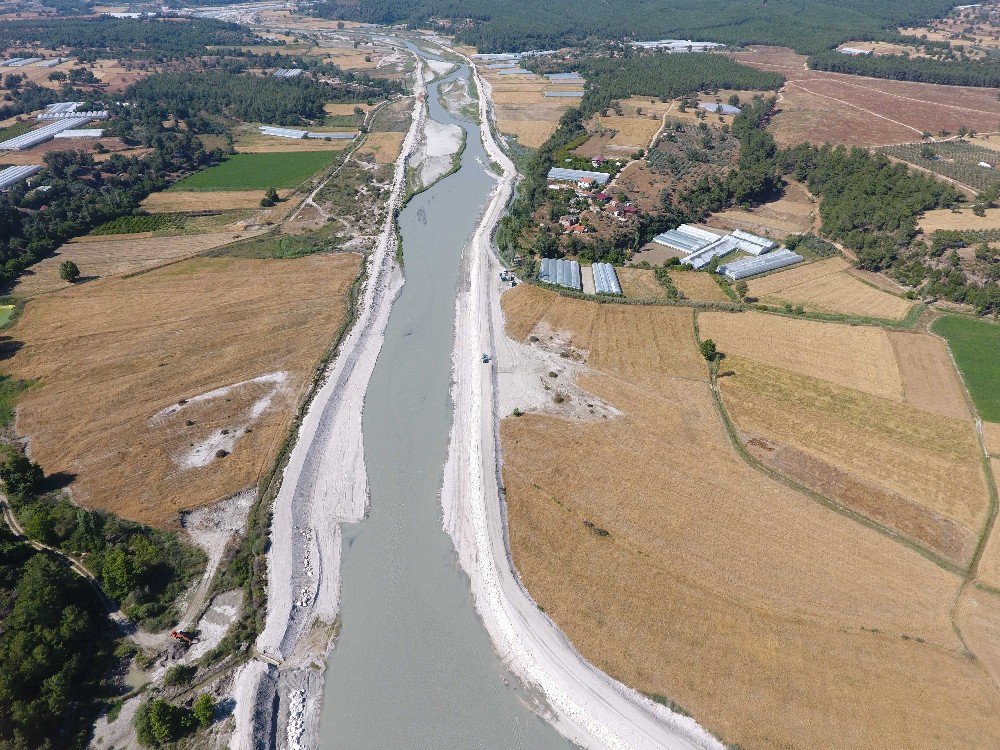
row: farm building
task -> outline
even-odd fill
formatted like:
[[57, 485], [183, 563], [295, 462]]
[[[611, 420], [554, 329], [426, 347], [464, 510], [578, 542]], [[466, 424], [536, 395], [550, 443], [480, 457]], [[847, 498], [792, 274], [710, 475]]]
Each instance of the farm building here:
[[292, 78], [301, 75], [305, 70], [298, 68], [287, 69], [283, 68], [279, 68], [274, 72], [273, 77], [280, 78]]
[[15, 166], [0, 170], [0, 189], [5, 189], [41, 171], [43, 166], [37, 165], [29, 165], [25, 166]]
[[38, 63], [38, 67], [46, 68], [53, 67], [65, 62], [68, 62], [70, 58], [64, 57], [58, 57], [51, 59]]
[[730, 236], [723, 236], [706, 246], [691, 253], [681, 260], [683, 264], [688, 265], [697, 270], [703, 268], [714, 258], [722, 257], [738, 249], [738, 240]]
[[44, 58], [38, 57], [31, 57], [27, 58], [16, 58], [6, 61], [4, 67], [25, 67], [44, 60]]
[[595, 184], [603, 185], [607, 183], [610, 178], [609, 174], [602, 172], [554, 167], [548, 172], [547, 179], [551, 181], [562, 181], [575, 182], [579, 183], [584, 180], [592, 180]]
[[518, 67], [514, 67], [512, 68], [507, 68], [496, 71], [501, 75], [529, 75], [532, 73], [524, 68]]
[[608, 263], [593, 263], [592, 268], [596, 293], [601, 294], [610, 294], [619, 295], [623, 293], [614, 267]]
[[710, 102], [703, 102], [698, 105], [701, 109], [710, 112], [725, 115], [738, 115], [742, 110], [738, 107], [727, 104], [722, 104]]
[[577, 261], [569, 261], [561, 259], [543, 258], [541, 264], [538, 279], [543, 282], [577, 290], [582, 290], [582, 285], [580, 265]]
[[498, 70], [517, 67], [517, 63], [512, 61], [506, 62], [500, 62], [487, 65], [486, 68], [490, 70]]
[[45, 109], [44, 114], [60, 114], [70, 112], [74, 112], [85, 103], [83, 102], [59, 102], [48, 105]]
[[38, 115], [36, 119], [41, 121], [50, 120], [84, 119], [89, 121], [95, 119], [106, 119], [109, 115], [108, 110], [98, 110], [81, 112], [76, 110], [64, 112], [44, 112]]
[[653, 238], [654, 242], [685, 253], [691, 253], [701, 249], [718, 240], [721, 235], [689, 224], [683, 224], [674, 229], [663, 233]]
[[565, 97], [569, 98], [578, 97], [583, 97], [583, 91], [547, 91], [542, 94], [546, 97]]
[[742, 279], [798, 263], [804, 260], [802, 256], [787, 249], [783, 249], [760, 257], [747, 257], [719, 266], [718, 272], [725, 275], [732, 280]]
[[843, 47], [836, 50], [844, 55], [853, 56], [868, 56], [872, 54], [872, 51], [849, 47]]
[[352, 140], [357, 136], [357, 132], [316, 132], [287, 128], [268, 126], [260, 126], [260, 131], [262, 135], [295, 139], [302, 139], [306, 138], [317, 139], [346, 140]]
[[0, 150], [24, 150], [52, 139], [58, 133], [79, 127], [89, 122], [93, 118], [84, 116], [80, 117], [61, 119], [0, 143]]
[[103, 134], [103, 129], [97, 128], [91, 129], [70, 129], [55, 134], [54, 138], [58, 139], [69, 138], [100, 138]]
[[738, 229], [733, 231], [731, 236], [738, 241], [738, 249], [756, 256], [769, 252], [777, 247], [777, 243], [769, 239], [762, 237]]
[[574, 71], [575, 72], [554, 73], [546, 74], [546, 76], [550, 82], [578, 82], [583, 84], [584, 80], [580, 74]]
[[632, 47], [648, 50], [661, 50], [669, 52], [704, 52], [724, 47], [723, 44], [708, 42], [697, 42], [690, 40], [664, 39], [664, 40], [640, 42], [631, 42]]

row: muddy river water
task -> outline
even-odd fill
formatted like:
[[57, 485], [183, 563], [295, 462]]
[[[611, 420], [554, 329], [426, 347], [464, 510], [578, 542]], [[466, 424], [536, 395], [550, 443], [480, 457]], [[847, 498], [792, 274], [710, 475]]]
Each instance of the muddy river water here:
[[474, 609], [468, 578], [462, 573], [450, 538], [443, 532], [439, 499], [451, 417], [449, 392], [456, 295], [462, 251], [473, 231], [494, 184], [476, 123], [452, 115], [438, 103], [438, 85], [469, 73], [465, 66], [427, 89], [430, 117], [465, 128], [468, 137], [460, 169], [411, 201], [399, 216], [406, 282], [393, 307], [380, 356], [368, 389], [363, 414], [364, 447], [370, 491], [370, 514], [362, 523], [345, 525], [340, 608], [342, 629], [326, 669], [320, 744], [324, 750], [456, 749], [506, 750], [571, 748], [531, 707], [533, 699], [503, 665]]

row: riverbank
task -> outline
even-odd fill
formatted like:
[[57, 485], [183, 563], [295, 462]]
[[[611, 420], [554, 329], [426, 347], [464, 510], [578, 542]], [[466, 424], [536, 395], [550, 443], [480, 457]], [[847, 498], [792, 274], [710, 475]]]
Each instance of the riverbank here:
[[424, 125], [426, 79], [417, 59], [411, 123], [395, 166], [388, 214], [375, 247], [366, 263], [366, 280], [354, 326], [346, 336], [304, 418], [272, 510], [271, 542], [268, 554], [267, 609], [264, 628], [256, 643], [257, 656], [238, 673], [234, 686], [236, 727], [229, 747], [248, 750], [275, 731], [278, 746], [293, 748], [316, 747], [324, 663], [337, 629], [342, 543], [341, 524], [360, 521], [367, 511], [367, 491], [360, 417], [367, 387], [379, 353], [392, 304], [403, 283], [402, 270], [396, 262], [396, 215], [404, 196], [406, 167]]
[[[586, 748], [723, 749], [723, 745], [703, 730], [693, 719], [670, 711], [608, 677], [582, 659], [558, 628], [537, 606], [517, 579], [507, 541], [506, 516], [500, 492], [498, 453], [497, 373], [517, 367], [516, 343], [505, 336], [500, 305], [499, 262], [492, 250], [492, 234], [511, 197], [517, 174], [513, 163], [501, 149], [493, 137], [489, 87], [473, 65], [474, 79], [480, 94], [479, 108], [485, 151], [502, 172], [488, 206], [466, 252], [456, 311], [456, 338], [453, 359], [453, 389], [454, 415], [442, 496], [445, 528], [454, 540], [461, 564], [470, 577], [477, 610], [507, 666], [543, 698], [538, 707], [566, 738]], [[481, 353], [492, 354], [492, 364], [482, 364]]]

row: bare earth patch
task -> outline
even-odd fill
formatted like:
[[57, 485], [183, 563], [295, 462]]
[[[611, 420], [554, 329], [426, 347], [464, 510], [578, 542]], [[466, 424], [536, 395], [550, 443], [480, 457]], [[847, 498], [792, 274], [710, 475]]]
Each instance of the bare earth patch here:
[[[150, 213], [174, 213], [229, 210], [259, 208], [266, 191], [262, 190], [248, 190], [244, 191], [165, 191], [151, 194], [141, 203], [141, 208]], [[280, 198], [287, 198], [293, 192], [290, 190], [278, 190]]]
[[295, 260], [193, 259], [135, 277], [94, 282], [32, 300], [10, 333], [8, 371], [14, 377], [39, 381], [19, 399], [17, 434], [30, 436], [30, 454], [51, 472], [64, 472], [71, 477], [73, 498], [86, 507], [106, 509], [131, 519], [159, 526], [174, 526], [179, 510], [205, 505], [255, 484], [272, 462], [317, 363], [345, 321], [347, 291], [359, 271], [360, 255], [316, 255]]
[[403, 132], [377, 132], [368, 134], [358, 151], [358, 155], [368, 153], [372, 155], [378, 164], [391, 164], [398, 158], [405, 135]]

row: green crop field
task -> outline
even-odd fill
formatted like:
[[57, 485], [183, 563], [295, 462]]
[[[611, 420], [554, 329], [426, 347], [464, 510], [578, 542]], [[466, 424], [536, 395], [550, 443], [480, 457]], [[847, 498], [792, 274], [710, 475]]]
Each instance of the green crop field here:
[[982, 419], [992, 422], [1000, 422], [1000, 325], [961, 316], [944, 316], [933, 323], [932, 330], [946, 339]]
[[335, 151], [318, 151], [314, 152], [268, 153], [246, 153], [232, 155], [220, 164], [196, 173], [172, 185], [170, 191], [233, 191], [265, 189], [271, 187], [278, 189], [294, 187], [332, 163], [340, 155]]
[[35, 123], [28, 120], [17, 122], [5, 128], [0, 128], [0, 140], [7, 140], [21, 135], [31, 130]]
[[129, 216], [119, 217], [103, 224], [91, 231], [90, 235], [106, 235], [129, 234], [158, 231], [168, 229], [179, 229], [183, 227], [183, 217], [167, 214], [140, 214]]

